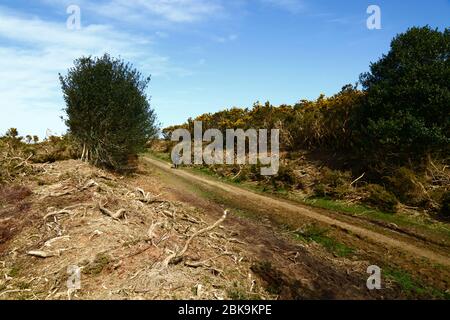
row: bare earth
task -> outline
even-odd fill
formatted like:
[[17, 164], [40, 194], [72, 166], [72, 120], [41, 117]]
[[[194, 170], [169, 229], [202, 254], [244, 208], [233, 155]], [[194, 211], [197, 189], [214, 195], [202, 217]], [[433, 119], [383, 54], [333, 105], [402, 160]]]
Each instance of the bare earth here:
[[[428, 245], [419, 240], [364, 227], [361, 222], [338, 219], [331, 214], [255, 193], [181, 170], [173, 170], [165, 163], [145, 157], [138, 173], [129, 177], [114, 175], [78, 161], [67, 161], [35, 166], [35, 177], [25, 177], [21, 186], [5, 187], [0, 192], [0, 299], [378, 299], [411, 297], [396, 282], [387, 277], [382, 280], [382, 290], [369, 291], [366, 286], [367, 267], [371, 265], [390, 266], [407, 271], [442, 291], [449, 288], [449, 259], [445, 248]], [[349, 255], [341, 256], [331, 253], [318, 243], [298, 241], [284, 224], [300, 229], [315, 223], [329, 227], [332, 236], [355, 249]], [[68, 290], [69, 266], [81, 267], [81, 289]], [[413, 298], [434, 297], [425, 292]], [[221, 221], [225, 209], [229, 209], [229, 215]]]
[[[204, 178], [194, 174], [184, 171], [176, 170], [172, 170], [172, 173], [195, 182], [208, 185], [222, 190], [239, 198], [243, 201], [252, 201], [256, 205], [273, 208], [276, 210], [286, 210], [293, 214], [297, 214], [299, 218], [304, 217], [310, 218], [332, 226], [337, 227], [365, 238], [371, 241], [384, 245], [400, 249], [413, 255], [426, 258], [432, 261], [446, 266], [450, 266], [450, 256], [439, 254], [425, 248], [401, 241], [367, 229], [331, 218], [325, 215], [302, 206], [294, 205], [288, 202], [255, 193], [247, 190]], [[165, 170], [171, 170], [170, 165], [154, 159], [148, 158], [144, 159], [151, 164]]]

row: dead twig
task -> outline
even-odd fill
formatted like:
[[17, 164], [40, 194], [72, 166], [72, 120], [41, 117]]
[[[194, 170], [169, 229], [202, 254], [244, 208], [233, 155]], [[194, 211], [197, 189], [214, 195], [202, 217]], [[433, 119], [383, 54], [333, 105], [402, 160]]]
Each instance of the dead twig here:
[[213, 261], [223, 256], [231, 256], [234, 254], [230, 252], [224, 252], [215, 256], [199, 262], [187, 261], [185, 263], [186, 266], [195, 268], [202, 267], [210, 267], [212, 266], [208, 265], [208, 262]]
[[155, 229], [164, 223], [158, 222], [156, 223], [152, 223], [152, 224], [149, 229], [147, 233], [147, 236], [152, 245], [153, 245], [153, 239], [154, 239], [156, 235], [155, 234]]
[[365, 173], [363, 173], [363, 174], [352, 182], [351, 182], [350, 186], [354, 185], [355, 183], [362, 179], [365, 175]]
[[88, 181], [80, 190], [81, 191], [83, 191], [88, 189], [94, 186], [98, 186], [98, 183], [92, 179]]
[[60, 236], [62, 237], [57, 237], [49, 240], [44, 243], [44, 246], [47, 247], [51, 247], [53, 243], [58, 241], [61, 240], [69, 240], [70, 238], [70, 236]]
[[12, 293], [27, 292], [31, 292], [31, 289], [16, 289], [12, 290], [7, 290], [0, 293], [0, 296], [2, 296], [6, 294]]
[[169, 262], [169, 264], [175, 264], [179, 263], [183, 260], [183, 256], [186, 252], [188, 250], [189, 246], [194, 239], [199, 236], [214, 229], [220, 225], [226, 219], [228, 214], [228, 210], [225, 210], [223, 216], [212, 225], [209, 226], [195, 232], [186, 242], [183, 248], [183, 249], [173, 256]]
[[99, 202], [98, 205], [100, 211], [104, 214], [114, 219], [115, 220], [119, 220], [124, 217], [125, 213], [126, 213], [126, 209], [120, 209], [114, 213], [107, 209]]
[[24, 165], [25, 163], [26, 165], [28, 161], [33, 155], [34, 154], [30, 154], [30, 156], [26, 159], [24, 160], [13, 168], [16, 169]]
[[57, 254], [56, 253], [41, 251], [30, 251], [26, 254], [33, 256], [41, 258], [47, 258], [57, 256]]
[[43, 217], [44, 221], [45, 221], [49, 218], [57, 215], [64, 214], [68, 214], [68, 215], [72, 214], [72, 212], [66, 209], [64, 209], [62, 210], [49, 213]]

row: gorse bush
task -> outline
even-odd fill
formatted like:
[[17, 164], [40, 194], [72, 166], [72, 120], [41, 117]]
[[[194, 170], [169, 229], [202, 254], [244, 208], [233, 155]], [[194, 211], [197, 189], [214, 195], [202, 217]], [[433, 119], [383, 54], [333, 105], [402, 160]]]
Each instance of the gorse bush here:
[[440, 211], [441, 215], [445, 217], [446, 218], [450, 218], [450, 191], [447, 191], [443, 196], [441, 202], [441, 206]]
[[281, 150], [293, 152], [303, 149], [323, 149], [345, 152], [368, 166], [382, 162], [386, 164], [403, 165], [409, 161], [422, 161], [427, 154], [449, 155], [450, 147], [450, 29], [441, 32], [427, 27], [410, 29], [392, 40], [390, 52], [369, 67], [371, 71], [360, 75], [360, 81], [364, 90], [358, 90], [357, 86], [347, 85], [336, 95], [329, 97], [322, 95], [315, 101], [303, 100], [294, 105], [283, 105], [276, 107], [268, 102], [264, 104], [255, 103], [253, 108], [233, 108], [214, 113], [203, 114], [179, 126], [170, 127], [163, 130], [164, 137], [168, 138], [172, 130], [181, 127], [193, 130], [193, 121], [203, 121], [204, 129], [215, 128], [223, 130], [231, 128], [251, 128], [280, 129], [280, 142]]
[[32, 145], [30, 139], [23, 140], [19, 135], [17, 129], [12, 128], [7, 131], [5, 135], [0, 137], [0, 183], [10, 183], [27, 175], [35, 173], [40, 170], [32, 165], [38, 163], [51, 163], [57, 161], [73, 159], [77, 158], [78, 154], [77, 150], [78, 146], [71, 136], [67, 134], [61, 137], [52, 136], [42, 142], [38, 143], [39, 138], [36, 136], [33, 137], [29, 136], [34, 143]]
[[368, 193], [367, 199], [366, 197], [365, 202], [375, 208], [388, 213], [394, 213], [397, 211], [398, 201], [394, 194], [393, 194], [380, 185], [374, 184], [370, 184], [366, 186]]
[[213, 113], [206, 113], [188, 121], [184, 124], [163, 129], [163, 137], [168, 140], [172, 131], [179, 128], [184, 128], [190, 130], [193, 136], [193, 121], [202, 121], [204, 130], [215, 128], [220, 130], [225, 134], [225, 129], [280, 129], [280, 146], [282, 150], [293, 151], [303, 149], [311, 149], [322, 147], [333, 149], [347, 149], [351, 147], [353, 134], [351, 126], [354, 110], [359, 104], [364, 94], [353, 86], [347, 85], [337, 94], [328, 98], [322, 95], [315, 101], [304, 100], [292, 106], [288, 105], [274, 106], [267, 102], [263, 105], [258, 102], [250, 109], [246, 108], [233, 108]]
[[61, 137], [51, 136], [46, 140], [38, 144], [28, 145], [23, 148], [28, 151], [26, 152], [34, 154], [30, 160], [35, 163], [50, 163], [64, 160], [75, 159], [79, 157], [79, 146], [72, 136], [68, 134]]
[[[187, 128], [193, 135], [193, 121], [202, 121], [204, 130], [216, 128], [225, 133], [225, 129], [280, 129], [280, 157], [294, 162], [300, 158], [303, 151], [312, 159], [330, 168], [349, 171], [343, 172], [325, 169], [316, 176], [313, 185], [302, 183], [301, 179], [295, 178], [296, 167], [282, 166], [277, 176], [266, 178], [253, 174], [251, 170], [236, 168], [232, 176], [240, 172], [236, 179], [257, 181], [281, 189], [295, 188], [313, 190], [314, 196], [347, 199], [359, 192], [358, 199], [363, 199], [372, 206], [388, 212], [396, 212], [399, 201], [406, 205], [436, 212], [441, 208], [448, 208], [444, 193], [448, 191], [447, 172], [450, 156], [450, 28], [442, 31], [425, 26], [412, 28], [394, 38], [391, 43], [390, 51], [371, 65], [369, 72], [362, 74], [357, 85], [345, 85], [341, 91], [332, 96], [320, 95], [316, 100], [302, 100], [293, 105], [273, 106], [270, 102], [254, 104], [252, 108], [232, 108], [213, 113], [203, 114], [180, 125], [163, 129], [164, 138], [169, 139], [171, 131], [178, 128]], [[429, 173], [429, 158], [442, 162], [442, 169]], [[352, 183], [357, 177], [361, 177], [358, 182], [367, 187], [355, 190], [359, 187]], [[226, 169], [221, 172], [226, 176]]]
[[391, 175], [386, 177], [385, 180], [387, 181], [390, 191], [395, 194], [398, 199], [403, 203], [410, 205], [419, 205], [426, 201], [425, 189], [423, 185], [425, 182], [421, 179], [411, 170], [405, 167], [400, 167]]
[[150, 105], [146, 92], [150, 79], [145, 77], [129, 64], [105, 54], [101, 58], [84, 57], [75, 61], [75, 66], [69, 70], [66, 76], [59, 75], [65, 101], [67, 118], [65, 121], [70, 133], [82, 147], [82, 156], [95, 165], [115, 169], [124, 169], [132, 157], [144, 149], [146, 142], [157, 134], [156, 117]]
[[326, 167], [321, 170], [321, 174], [319, 178], [316, 182], [314, 188], [314, 195], [320, 197], [331, 197], [339, 199], [343, 199], [353, 191], [351, 187], [351, 176], [350, 172], [344, 172], [336, 170], [332, 170]]

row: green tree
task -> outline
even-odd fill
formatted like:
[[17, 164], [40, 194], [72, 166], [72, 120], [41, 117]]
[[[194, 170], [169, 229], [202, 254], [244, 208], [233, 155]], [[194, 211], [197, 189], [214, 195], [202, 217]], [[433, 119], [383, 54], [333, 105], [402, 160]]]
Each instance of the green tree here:
[[361, 142], [365, 149], [370, 149], [386, 158], [390, 156], [394, 159], [404, 160], [409, 159], [419, 159], [428, 153], [448, 151], [450, 140], [450, 28], [442, 32], [427, 26], [422, 28], [414, 27], [394, 38], [391, 44], [390, 52], [375, 63], [371, 64], [370, 72], [361, 75], [360, 80], [367, 94], [364, 105], [360, 110], [357, 123], [362, 134]]
[[130, 64], [106, 54], [100, 58], [84, 57], [76, 60], [73, 68], [69, 69], [66, 76], [59, 75], [66, 104], [65, 110], [67, 115], [66, 123], [70, 132], [83, 149], [83, 156], [93, 164], [114, 169], [122, 169], [128, 162], [131, 157], [144, 150], [146, 142], [157, 134], [158, 130], [154, 111], [150, 106], [149, 99], [146, 94], [146, 90], [150, 81], [150, 77], [145, 77]]

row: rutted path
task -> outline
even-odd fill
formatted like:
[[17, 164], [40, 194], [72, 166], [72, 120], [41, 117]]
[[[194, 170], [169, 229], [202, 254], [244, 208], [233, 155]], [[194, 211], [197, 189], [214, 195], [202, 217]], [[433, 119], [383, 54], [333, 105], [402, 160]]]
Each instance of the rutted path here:
[[404, 251], [416, 257], [426, 258], [436, 263], [450, 267], [450, 258], [422, 247], [397, 239], [392, 238], [386, 235], [362, 227], [338, 220], [303, 206], [293, 204], [287, 201], [276, 199], [255, 193], [245, 189], [233, 186], [196, 175], [183, 170], [172, 170], [170, 164], [147, 157], [142, 158], [152, 165], [172, 174], [189, 180], [197, 184], [204, 185], [220, 189], [236, 197], [256, 202], [261, 206], [283, 209], [298, 215], [348, 231], [356, 235], [367, 239], [373, 242]]

